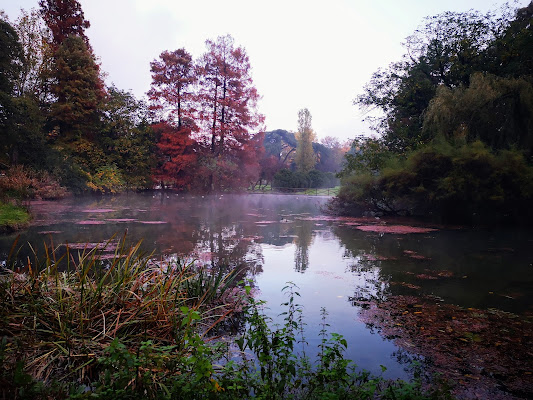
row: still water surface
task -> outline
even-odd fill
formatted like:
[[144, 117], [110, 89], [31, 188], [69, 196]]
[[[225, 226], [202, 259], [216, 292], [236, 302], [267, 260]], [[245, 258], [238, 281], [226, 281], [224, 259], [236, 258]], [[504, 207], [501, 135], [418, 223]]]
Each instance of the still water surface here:
[[[246, 267], [248, 275], [259, 289], [259, 297], [268, 302], [270, 316], [276, 317], [282, 310], [279, 305], [286, 300], [280, 291], [289, 280], [299, 286], [306, 324], [306, 338], [312, 348], [319, 344], [320, 308], [326, 307], [330, 331], [342, 334], [348, 341], [347, 358], [354, 360], [359, 367], [378, 373], [382, 364], [388, 368], [384, 376], [407, 378], [405, 350], [382, 337], [360, 320], [358, 300], [392, 295], [429, 296], [439, 301], [464, 307], [495, 308], [520, 314], [533, 312], [533, 275], [532, 258], [533, 234], [529, 231], [514, 229], [470, 229], [462, 227], [442, 227], [432, 232], [403, 234], [366, 232], [351, 220], [326, 218], [320, 210], [329, 199], [322, 197], [259, 195], [190, 196], [158, 193], [145, 193], [102, 197], [77, 197], [54, 202], [34, 202], [31, 207], [35, 217], [34, 224], [20, 235], [19, 244], [30, 243], [41, 253], [43, 243], [98, 243], [127, 231], [128, 242], [135, 243], [142, 239], [144, 249], [160, 255], [193, 257], [206, 264]], [[17, 235], [0, 236], [0, 257], [5, 257]], [[19, 254], [24, 258], [29, 250], [26, 246]]]

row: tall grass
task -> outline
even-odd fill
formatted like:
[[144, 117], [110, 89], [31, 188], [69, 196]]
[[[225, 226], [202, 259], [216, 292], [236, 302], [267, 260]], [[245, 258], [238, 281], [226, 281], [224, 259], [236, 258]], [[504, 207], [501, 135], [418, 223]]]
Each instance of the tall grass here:
[[160, 345], [173, 345], [175, 354], [187, 354], [191, 327], [202, 334], [207, 333], [221, 316], [231, 314], [231, 308], [216, 306], [216, 300], [232, 281], [234, 275], [212, 274], [180, 261], [154, 261], [151, 256], [140, 253], [140, 244], [126, 248], [124, 239], [119, 242], [112, 260], [102, 260], [99, 248], [74, 253], [69, 248], [60, 258], [58, 249], [47, 248], [43, 259], [36, 255], [33, 261], [27, 260], [24, 273], [18, 273], [7, 267], [0, 277], [0, 336], [7, 338], [2, 348], [4, 368], [7, 364], [14, 367], [20, 360], [24, 362], [25, 372], [37, 380], [44, 381], [56, 380], [91, 384], [99, 358], [105, 355], [104, 350], [117, 340], [128, 348], [140, 348], [141, 344], [149, 340]]

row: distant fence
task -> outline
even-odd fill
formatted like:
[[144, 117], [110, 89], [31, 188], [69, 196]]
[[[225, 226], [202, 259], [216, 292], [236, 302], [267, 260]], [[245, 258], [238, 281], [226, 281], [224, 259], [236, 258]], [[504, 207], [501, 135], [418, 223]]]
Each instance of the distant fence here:
[[267, 186], [265, 187], [248, 188], [248, 193], [255, 193], [262, 194], [260, 193], [285, 194], [299, 195], [322, 196], [336, 196], [339, 191], [339, 187], [329, 188], [279, 188]]

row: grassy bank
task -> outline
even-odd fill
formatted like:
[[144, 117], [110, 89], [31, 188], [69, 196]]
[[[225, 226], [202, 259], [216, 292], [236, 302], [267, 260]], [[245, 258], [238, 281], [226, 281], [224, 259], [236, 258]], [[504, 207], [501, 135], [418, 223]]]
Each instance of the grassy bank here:
[[269, 184], [268, 186], [258, 187], [254, 189], [248, 187], [248, 192], [252, 193], [275, 194], [292, 194], [297, 195], [320, 196], [336, 196], [339, 192], [340, 186], [329, 188], [271, 188]]
[[[36, 257], [14, 270], [6, 268], [0, 278], [0, 397], [16, 399], [174, 399], [247, 398], [280, 399], [362, 398], [407, 399], [446, 398], [441, 393], [423, 391], [420, 382], [387, 381], [355, 369], [354, 364], [342, 357], [347, 342], [340, 335], [327, 333], [326, 311], [323, 310], [323, 326], [317, 360], [312, 360], [294, 351], [297, 343], [304, 343], [302, 309], [296, 302], [299, 294], [293, 284], [285, 288], [287, 296], [285, 319], [282, 326], [275, 326], [263, 313], [264, 303], [253, 298], [253, 287], [235, 280], [235, 275], [197, 267], [192, 263], [157, 261], [139, 253], [139, 246], [127, 248], [121, 240], [112, 259], [102, 259], [96, 249], [78, 254], [67, 251], [59, 255], [59, 249], [49, 249], [43, 258]], [[221, 336], [231, 327], [236, 328], [230, 337]]]
[[29, 222], [31, 218], [29, 213], [24, 207], [20, 206], [12, 205], [14, 204], [0, 202], [0, 232], [5, 231], [11, 231], [19, 229], [25, 227]]

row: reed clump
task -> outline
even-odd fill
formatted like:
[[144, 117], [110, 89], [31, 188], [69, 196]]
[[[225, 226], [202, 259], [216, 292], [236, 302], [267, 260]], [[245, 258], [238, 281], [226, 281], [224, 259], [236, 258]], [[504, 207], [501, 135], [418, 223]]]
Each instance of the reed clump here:
[[[33, 262], [28, 259], [23, 273], [5, 267], [0, 279], [0, 359], [3, 371], [0, 380], [0, 396], [20, 396], [20, 382], [16, 385], [11, 381], [15, 378], [45, 383], [49, 390], [52, 382], [59, 383], [65, 396], [74, 389], [85, 391], [94, 386], [94, 382], [103, 379], [102, 371], [132, 366], [116, 355], [119, 350], [124, 354], [136, 354], [138, 358], [141, 353], [164, 348], [164, 360], [152, 355], [146, 360], [145, 365], [135, 365], [135, 371], [129, 370], [127, 386], [135, 386], [143, 368], [158, 368], [172, 372], [161, 364], [174, 363], [174, 367], [189, 356], [201, 340], [204, 344], [208, 332], [220, 321], [233, 312], [231, 305], [221, 304], [218, 300], [231, 284], [235, 274], [212, 273], [181, 261], [155, 261], [151, 255], [142, 254], [139, 244], [127, 248], [124, 239], [118, 242], [113, 258], [107, 259], [101, 256], [100, 247], [73, 252], [68, 247], [62, 256], [58, 258], [58, 249], [46, 249], [46, 256], [41, 259], [36, 256]], [[114, 350], [116, 360], [109, 356]], [[8, 391], [11, 384], [14, 392]]]

